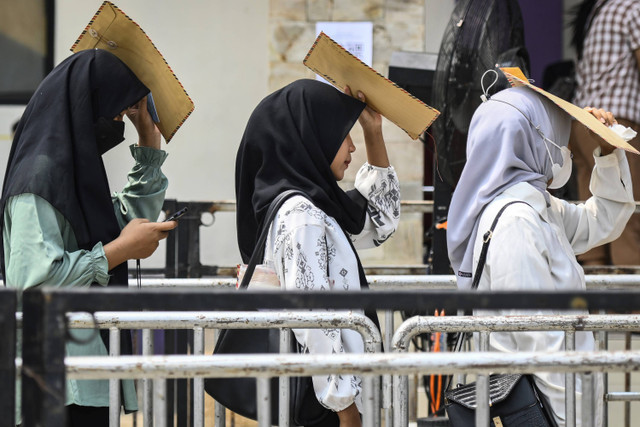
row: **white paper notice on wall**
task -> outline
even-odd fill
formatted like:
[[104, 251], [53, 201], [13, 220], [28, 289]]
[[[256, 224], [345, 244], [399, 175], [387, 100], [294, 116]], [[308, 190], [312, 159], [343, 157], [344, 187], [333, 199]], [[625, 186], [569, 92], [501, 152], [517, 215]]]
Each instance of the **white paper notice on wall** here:
[[[321, 22], [316, 22], [316, 36], [323, 32], [350, 53], [368, 66], [372, 67], [373, 47], [373, 23], [364, 21], [362, 22]], [[317, 80], [328, 83], [325, 79], [320, 76], [316, 76]]]

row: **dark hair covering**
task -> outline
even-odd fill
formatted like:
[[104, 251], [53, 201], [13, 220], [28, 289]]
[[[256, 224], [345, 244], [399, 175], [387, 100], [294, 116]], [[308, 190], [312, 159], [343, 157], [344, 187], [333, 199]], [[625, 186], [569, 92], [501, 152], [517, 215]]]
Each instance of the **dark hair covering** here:
[[[69, 221], [81, 249], [90, 249], [98, 242], [108, 243], [116, 238], [120, 232], [114, 210], [103, 162], [96, 143], [95, 124], [100, 117], [111, 120], [123, 110], [133, 105], [149, 92], [130, 69], [114, 55], [105, 50], [84, 50], [71, 56], [56, 67], [40, 84], [28, 104], [18, 126], [12, 145], [5, 174], [1, 203], [2, 221], [6, 202], [10, 197], [25, 193], [33, 193], [45, 199]], [[127, 284], [127, 267], [124, 263], [111, 271], [113, 284]], [[4, 272], [4, 253], [1, 262]]]
[[330, 167], [340, 147], [366, 105], [327, 84], [305, 78], [292, 83], [266, 97], [254, 110], [248, 122], [237, 154], [236, 165], [237, 232], [239, 248], [243, 259], [247, 263], [253, 251], [269, 205], [276, 196], [286, 190], [301, 190], [323, 211], [335, 219], [345, 232], [358, 234], [363, 229], [366, 210], [366, 200], [356, 191], [345, 192], [338, 185]]

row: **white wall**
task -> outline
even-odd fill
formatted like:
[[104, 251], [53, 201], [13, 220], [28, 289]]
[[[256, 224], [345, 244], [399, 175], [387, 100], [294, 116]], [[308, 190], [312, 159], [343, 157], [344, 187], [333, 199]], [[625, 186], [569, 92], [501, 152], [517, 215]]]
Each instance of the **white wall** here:
[[[234, 163], [236, 151], [247, 119], [253, 108], [267, 94], [268, 60], [267, 28], [268, 20], [268, 0], [199, 0], [158, 2], [153, 0], [115, 0], [116, 4], [145, 30], [172, 68], [195, 103], [195, 110], [176, 135], [170, 144], [162, 147], [170, 153], [163, 169], [170, 182], [167, 197], [187, 201], [203, 201], [234, 198]], [[72, 54], [69, 49], [100, 5], [102, 1], [72, 0], [57, 0], [56, 5], [55, 34], [55, 64]], [[231, 213], [219, 213], [214, 225], [202, 232], [202, 262], [208, 264], [233, 265], [239, 260], [235, 236], [235, 216]], [[132, 164], [127, 144], [122, 144], [105, 155], [105, 162], [112, 189], [120, 189], [125, 184], [126, 174]], [[0, 171], [3, 177], [9, 148], [9, 131], [11, 123], [20, 116], [24, 107], [0, 106]], [[143, 267], [163, 266], [163, 257], [161, 252], [143, 263]], [[127, 142], [136, 142], [133, 126], [128, 124]]]

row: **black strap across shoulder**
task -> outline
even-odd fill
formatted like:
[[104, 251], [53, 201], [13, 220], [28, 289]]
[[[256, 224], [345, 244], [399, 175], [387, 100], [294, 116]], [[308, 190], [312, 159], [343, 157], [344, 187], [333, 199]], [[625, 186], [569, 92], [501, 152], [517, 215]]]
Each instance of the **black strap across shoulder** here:
[[474, 276], [471, 288], [473, 290], [477, 289], [486, 262], [486, 258], [490, 242], [493, 236], [493, 232], [501, 215], [505, 211], [507, 207], [513, 204], [520, 203], [529, 205], [528, 203], [520, 200], [517, 200], [506, 203], [498, 212], [491, 225], [489, 230], [483, 235], [483, 244]]
[[[474, 290], [478, 288], [486, 260], [489, 245], [493, 236], [493, 232], [497, 225], [499, 219], [508, 206], [518, 203], [523, 203], [530, 206], [526, 201], [516, 200], [507, 203], [499, 210], [491, 225], [489, 230], [483, 235], [483, 246], [482, 246], [478, 262], [473, 279], [471, 289]], [[455, 351], [460, 351], [464, 341], [465, 333], [459, 333], [454, 350]]]
[[256, 266], [259, 261], [263, 259], [266, 241], [270, 225], [273, 221], [278, 211], [285, 201], [291, 197], [298, 195], [308, 198], [306, 194], [299, 190], [287, 190], [277, 196], [271, 203], [267, 212], [263, 226], [252, 255], [249, 261], [239, 289], [247, 288]]

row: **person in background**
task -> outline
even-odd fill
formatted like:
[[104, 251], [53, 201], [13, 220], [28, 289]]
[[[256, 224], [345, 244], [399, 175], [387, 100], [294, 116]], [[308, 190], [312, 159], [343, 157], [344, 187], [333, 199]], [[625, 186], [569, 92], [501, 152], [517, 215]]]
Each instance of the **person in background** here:
[[[597, 106], [612, 113], [620, 124], [640, 133], [640, 0], [584, 0], [578, 7], [573, 25], [574, 34], [572, 41], [577, 53], [577, 90], [572, 103], [581, 106]], [[629, 221], [622, 235], [611, 243], [592, 249], [578, 258], [583, 265], [640, 265], [640, 215], [636, 214]], [[578, 123], [573, 123], [570, 145], [576, 170], [578, 197], [582, 200], [587, 200], [592, 193], [589, 188], [590, 177], [594, 166], [593, 150], [599, 145], [599, 138]], [[632, 155], [629, 159], [632, 182], [640, 181], [640, 158]], [[640, 148], [640, 138], [636, 137], [629, 142], [636, 148]], [[640, 200], [640, 186], [636, 185], [633, 199]]]
[[[160, 168], [167, 155], [160, 147], [161, 137], [146, 108], [148, 89], [124, 63], [108, 51], [93, 49], [74, 54], [57, 66], [43, 81], [28, 104], [16, 130], [6, 170], [2, 192], [1, 257], [5, 285], [22, 291], [39, 286], [85, 288], [91, 286], [128, 285], [127, 260], [145, 258], [151, 255], [170, 230], [177, 226], [177, 222], [155, 223], [163, 203], [168, 182]], [[109, 380], [67, 380], [66, 397], [68, 427], [109, 426]], [[138, 133], [138, 143], [130, 146], [135, 163], [128, 177], [128, 183], [122, 192], [111, 195], [102, 158], [103, 153], [124, 141], [124, 114], [132, 122]], [[75, 338], [86, 342], [72, 340], [66, 343], [66, 355], [71, 356], [108, 355], [105, 339], [91, 330], [73, 332]], [[133, 381], [122, 381], [123, 403], [126, 412], [136, 411], [137, 403]], [[130, 336], [124, 335], [122, 353], [131, 350]], [[17, 423], [20, 423], [20, 387], [18, 383], [17, 402]]]
[[[478, 107], [472, 119], [467, 144], [467, 161], [453, 195], [448, 218], [448, 246], [450, 259], [460, 289], [470, 290], [486, 234], [500, 211], [509, 202], [518, 201], [503, 211], [492, 234], [478, 288], [482, 291], [583, 291], [586, 287], [583, 270], [575, 256], [618, 237], [635, 208], [630, 172], [625, 152], [600, 139], [597, 147], [592, 153], [595, 165], [591, 178], [592, 196], [583, 204], [577, 205], [552, 196], [547, 190], [564, 186], [571, 173], [571, 156], [567, 148], [571, 126], [571, 116], [542, 95], [527, 87], [517, 87], [500, 91]], [[491, 333], [490, 350], [509, 353], [538, 351], [551, 352], [565, 350], [565, 339], [562, 331]], [[534, 373], [534, 382], [552, 410], [553, 419], [561, 427], [565, 426], [565, 373]], [[473, 314], [492, 315], [569, 314], [559, 310], [481, 310]], [[593, 332], [577, 332], [575, 337], [576, 351], [595, 351]], [[595, 426], [602, 426], [602, 380], [597, 376], [598, 405], [595, 410]], [[615, 118], [605, 110], [587, 109], [604, 124], [615, 124]], [[581, 382], [578, 376], [576, 386], [578, 407], [576, 411], [577, 425], [581, 426]]]
[[[274, 269], [283, 289], [302, 291], [353, 292], [368, 286], [356, 249], [378, 246], [389, 238], [398, 225], [400, 212], [400, 194], [397, 176], [389, 162], [381, 128], [382, 117], [366, 105], [364, 94], [360, 93], [355, 100], [347, 87], [345, 94], [324, 83], [309, 79], [296, 81], [266, 97], [255, 109], [249, 120], [237, 154], [236, 167], [237, 227], [239, 246], [243, 260], [247, 262], [252, 255], [270, 203], [277, 195], [287, 190], [301, 190], [306, 196], [293, 195], [282, 205], [269, 229], [263, 262]], [[360, 420], [362, 387], [360, 378], [352, 375], [313, 376], [313, 385], [317, 399], [325, 407], [336, 413], [341, 427], [361, 426]], [[364, 353], [362, 338], [354, 331], [335, 329], [295, 329], [294, 333], [304, 352], [319, 354], [346, 353]], [[358, 119], [363, 129], [368, 160], [356, 174], [355, 189], [346, 192], [338, 185], [350, 165], [355, 147], [348, 133]], [[328, 420], [326, 425], [336, 425], [338, 420]]]

